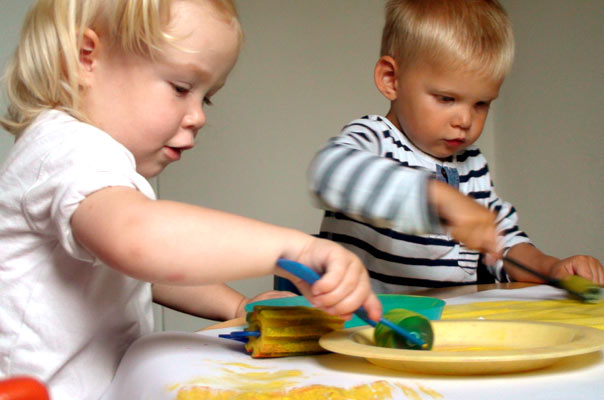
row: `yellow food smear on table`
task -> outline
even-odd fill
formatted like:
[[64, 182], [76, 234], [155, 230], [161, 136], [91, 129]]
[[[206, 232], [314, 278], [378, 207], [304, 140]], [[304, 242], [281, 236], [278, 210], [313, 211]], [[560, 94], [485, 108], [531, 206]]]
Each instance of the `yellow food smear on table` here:
[[[224, 387], [234, 388], [236, 390], [243, 388], [249, 391], [268, 391], [281, 390], [297, 383], [299, 378], [303, 377], [302, 371], [296, 370], [280, 370], [268, 372], [264, 371], [245, 372], [241, 370], [237, 371], [227, 368], [222, 369], [223, 374], [219, 378], [213, 377], [205, 377], [194, 379], [187, 383], [189, 385], [211, 385], [219, 381], [220, 385]], [[244, 368], [257, 369], [252, 366], [245, 366]]]
[[419, 385], [419, 387], [420, 391], [426, 394], [434, 399], [443, 399], [444, 397], [443, 395], [429, 388]]
[[446, 305], [441, 319], [474, 319], [483, 318], [487, 320], [523, 320], [566, 323], [604, 329], [604, 302], [592, 304], [584, 303], [572, 300], [546, 300], [542, 301], [510, 301], [478, 302], [469, 304], [453, 305]]
[[421, 392], [435, 399], [442, 399], [442, 395], [428, 388], [419, 385], [419, 390], [397, 383], [393, 383], [383, 380], [362, 384], [349, 388], [315, 384], [296, 387], [300, 383], [299, 379], [305, 377], [300, 370], [266, 370], [266, 367], [262, 367], [240, 363], [218, 362], [223, 366], [221, 375], [212, 377], [201, 377], [179, 385], [172, 385], [169, 390], [174, 391], [178, 390], [175, 400], [268, 400], [272, 399], [295, 400], [313, 400], [317, 399], [346, 400], [352, 399], [361, 400], [376, 400], [399, 399], [401, 393], [408, 399], [421, 399]]
[[176, 400], [220, 400], [224, 399], [237, 400], [267, 400], [272, 399], [295, 400], [312, 400], [319, 399], [342, 400], [354, 399], [363, 400], [380, 400], [392, 398], [392, 388], [388, 382], [384, 381], [378, 381], [373, 383], [360, 385], [350, 388], [341, 388], [322, 385], [311, 385], [303, 387], [286, 390], [267, 392], [228, 390], [215, 389], [207, 387], [198, 387], [184, 388], [179, 391]]

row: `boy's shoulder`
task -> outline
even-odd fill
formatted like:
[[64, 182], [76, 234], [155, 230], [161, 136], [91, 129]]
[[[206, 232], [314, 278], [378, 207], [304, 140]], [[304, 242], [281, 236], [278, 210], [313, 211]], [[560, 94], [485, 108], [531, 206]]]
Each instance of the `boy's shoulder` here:
[[383, 116], [370, 114], [354, 120], [345, 125], [341, 130], [353, 129], [356, 127], [360, 128], [373, 129], [390, 129], [392, 124]]

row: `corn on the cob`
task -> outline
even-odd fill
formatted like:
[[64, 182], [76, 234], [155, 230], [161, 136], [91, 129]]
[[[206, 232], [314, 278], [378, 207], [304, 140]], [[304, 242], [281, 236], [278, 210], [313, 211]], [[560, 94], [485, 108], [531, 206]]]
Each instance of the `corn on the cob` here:
[[248, 327], [245, 331], [260, 331], [259, 337], [250, 337], [245, 347], [247, 351], [254, 358], [260, 358], [281, 357], [297, 355], [316, 354], [326, 352], [319, 346], [318, 341], [321, 336], [327, 333], [344, 327], [344, 319], [329, 315], [322, 311], [314, 308], [301, 306], [291, 307], [267, 306], [256, 306], [253, 311], [247, 314]]

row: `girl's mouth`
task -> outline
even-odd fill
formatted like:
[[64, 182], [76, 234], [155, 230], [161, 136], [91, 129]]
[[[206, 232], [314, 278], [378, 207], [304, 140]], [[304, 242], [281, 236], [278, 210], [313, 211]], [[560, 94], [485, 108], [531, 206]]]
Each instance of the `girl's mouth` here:
[[164, 148], [164, 152], [167, 158], [171, 161], [176, 161], [180, 160], [182, 151], [181, 149], [173, 147], [165, 146]]

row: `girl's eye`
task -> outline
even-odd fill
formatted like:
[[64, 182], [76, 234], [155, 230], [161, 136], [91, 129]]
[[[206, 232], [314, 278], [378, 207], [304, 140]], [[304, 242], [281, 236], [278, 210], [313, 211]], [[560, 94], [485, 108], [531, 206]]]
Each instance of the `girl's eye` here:
[[203, 102], [204, 105], [212, 106], [213, 104], [213, 103], [209, 97], [204, 97]]
[[476, 102], [476, 106], [480, 108], [490, 108], [490, 102], [485, 101], [481, 101], [477, 103]]

